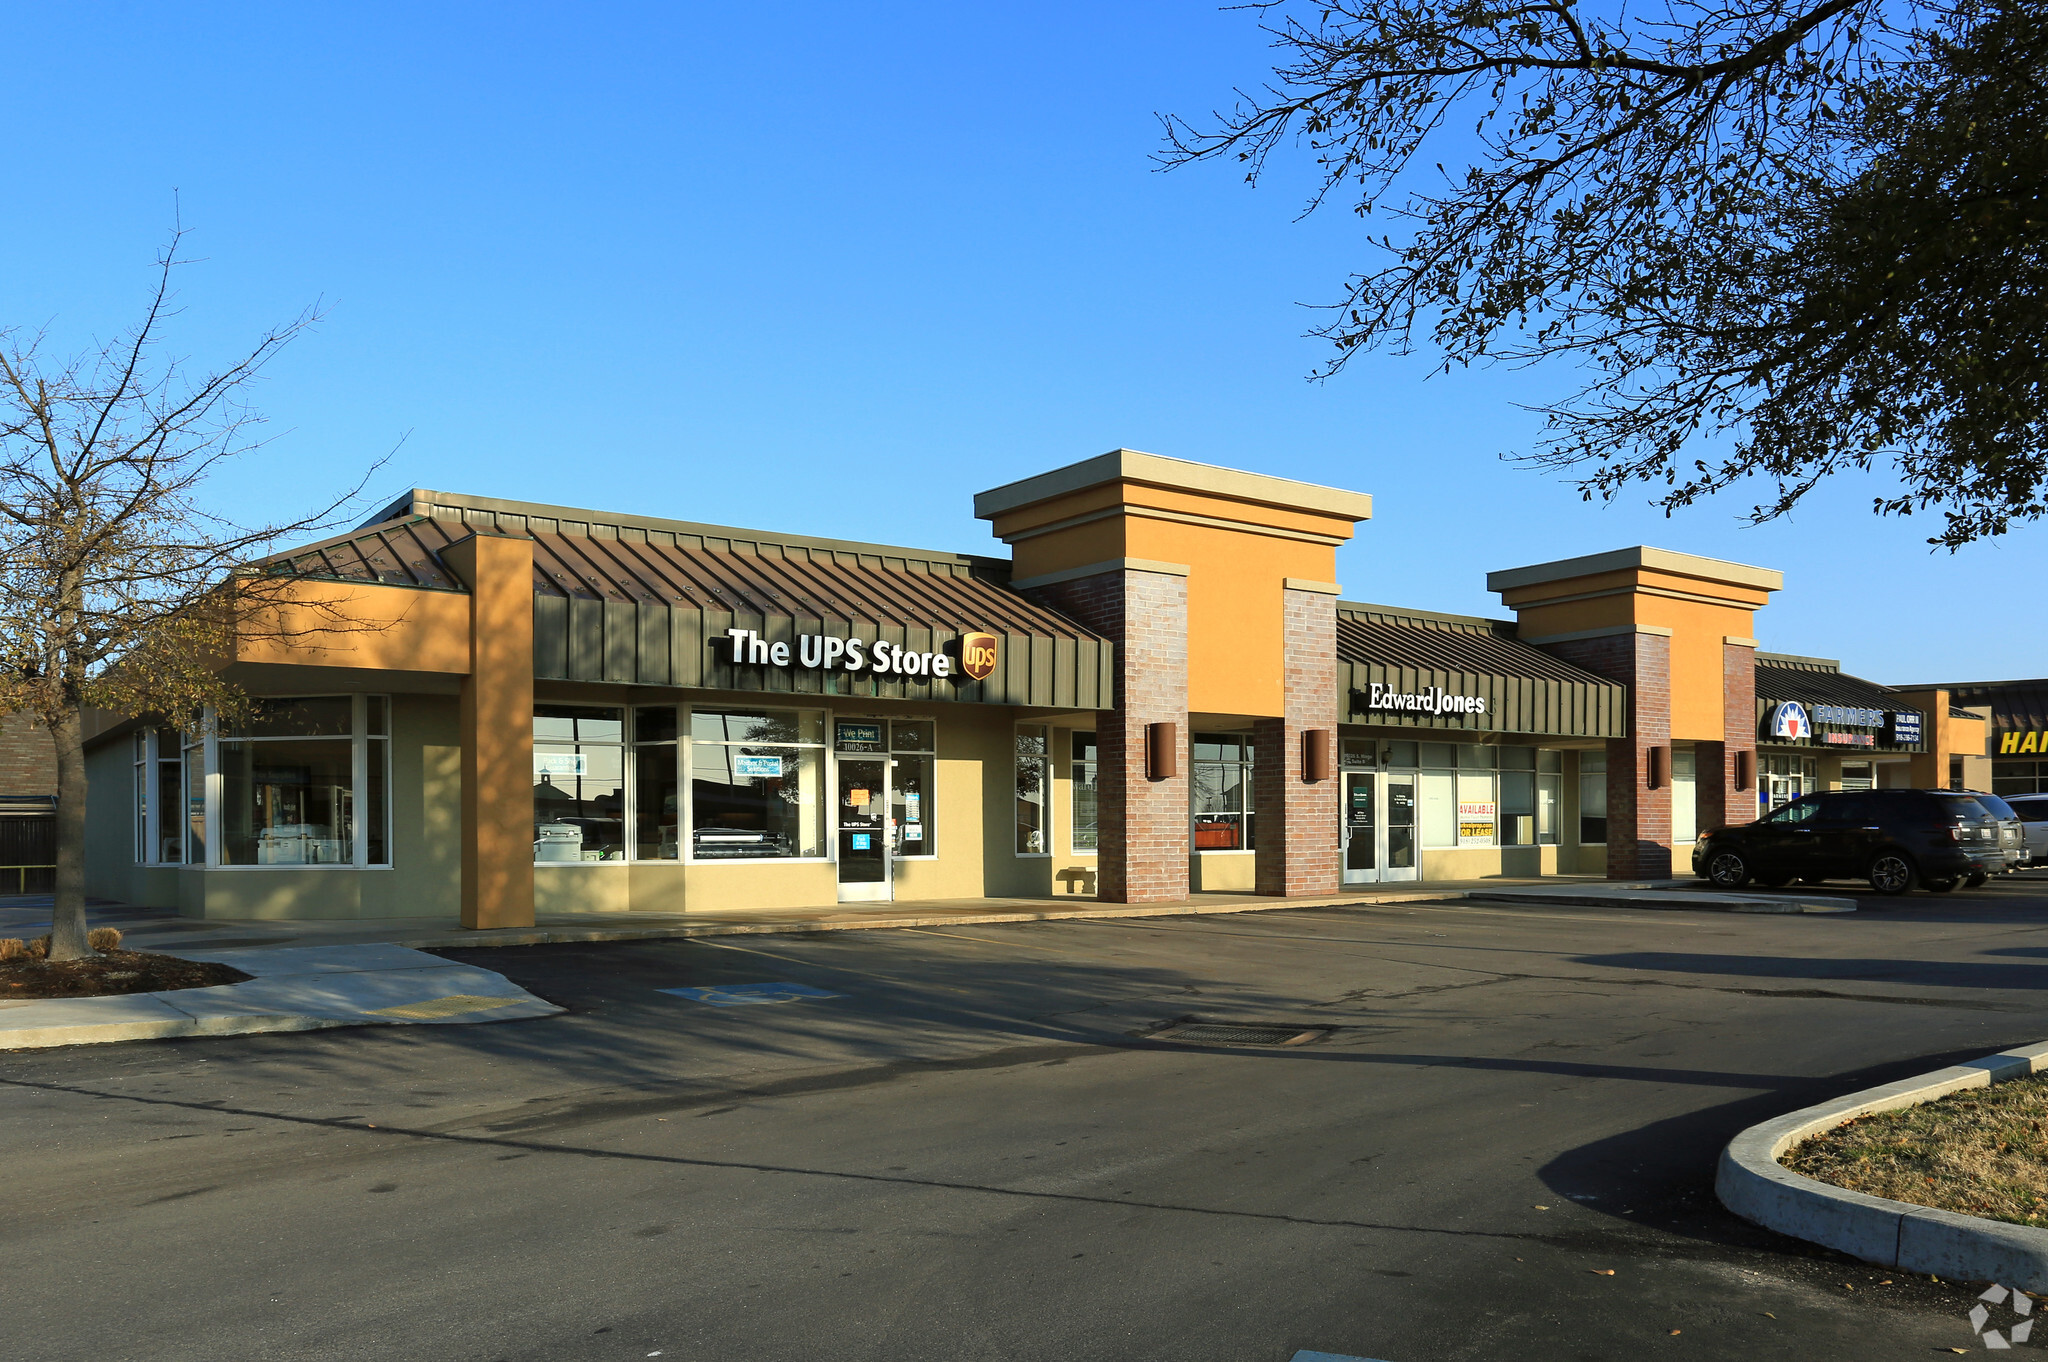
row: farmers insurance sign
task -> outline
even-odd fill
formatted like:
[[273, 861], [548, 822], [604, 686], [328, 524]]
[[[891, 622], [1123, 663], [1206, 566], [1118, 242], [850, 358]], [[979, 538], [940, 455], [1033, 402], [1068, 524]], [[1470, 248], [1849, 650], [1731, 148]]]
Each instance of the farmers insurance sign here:
[[913, 651], [885, 641], [810, 634], [800, 635], [793, 646], [788, 640], [768, 641], [752, 630], [729, 629], [723, 639], [731, 663], [788, 669], [827, 670], [937, 679], [961, 677], [975, 681], [984, 680], [997, 669], [1000, 643], [994, 634], [979, 632], [964, 634], [957, 643], [957, 657], [951, 651], [925, 652]]

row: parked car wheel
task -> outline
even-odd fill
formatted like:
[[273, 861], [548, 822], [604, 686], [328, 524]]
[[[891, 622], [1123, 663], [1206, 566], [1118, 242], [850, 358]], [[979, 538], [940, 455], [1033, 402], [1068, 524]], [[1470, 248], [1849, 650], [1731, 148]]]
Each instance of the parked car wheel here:
[[1955, 890], [1960, 883], [1959, 879], [1952, 877], [1935, 877], [1923, 880], [1922, 884], [1925, 889], [1937, 893], [1946, 893]]
[[1868, 880], [1872, 888], [1880, 894], [1891, 895], [1904, 894], [1913, 888], [1917, 879], [1917, 871], [1909, 857], [1897, 851], [1884, 851], [1872, 859], [1868, 871]]
[[1752, 871], [1745, 857], [1733, 850], [1723, 849], [1712, 853], [1706, 862], [1706, 878], [1717, 887], [1727, 889], [1740, 888], [1752, 878]]
[[1988, 876], [1985, 872], [1973, 872], [1963, 882], [1965, 887], [1976, 888], [1986, 883]]

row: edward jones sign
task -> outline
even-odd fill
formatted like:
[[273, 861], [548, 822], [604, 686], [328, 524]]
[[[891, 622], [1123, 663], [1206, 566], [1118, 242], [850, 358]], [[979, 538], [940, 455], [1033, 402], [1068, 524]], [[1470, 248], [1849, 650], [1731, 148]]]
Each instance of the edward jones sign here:
[[980, 632], [964, 634], [959, 641], [957, 658], [947, 651], [917, 652], [885, 641], [810, 634], [798, 636], [794, 646], [787, 640], [768, 641], [752, 630], [728, 629], [722, 640], [732, 664], [827, 670], [937, 679], [965, 678], [976, 681], [984, 680], [995, 671], [999, 658], [999, 640], [992, 634]]

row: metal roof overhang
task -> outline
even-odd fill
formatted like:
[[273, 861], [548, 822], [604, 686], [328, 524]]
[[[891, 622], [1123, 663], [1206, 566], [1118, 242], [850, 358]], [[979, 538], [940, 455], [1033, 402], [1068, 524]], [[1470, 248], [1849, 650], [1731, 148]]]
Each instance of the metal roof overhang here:
[[[1629, 730], [1628, 688], [1514, 639], [1508, 622], [1408, 613], [1347, 605], [1338, 607], [1339, 680], [1346, 693], [1347, 722], [1428, 730], [1584, 738], [1626, 737]], [[1485, 713], [1433, 713], [1363, 708], [1374, 683], [1401, 695], [1441, 692], [1485, 699]]]
[[[1758, 661], [1754, 670], [1758, 741], [1761, 745], [1798, 748], [1810, 752], [1827, 752], [1851, 758], [1860, 753], [1909, 754], [1928, 750], [1926, 741], [1914, 744], [1887, 744], [1882, 740], [1885, 729], [1823, 722], [1811, 713], [1815, 705], [1912, 713], [1923, 712], [1901, 704], [1899, 691], [1840, 671], [1800, 666], [1777, 666]], [[1794, 700], [1807, 708], [1816, 741], [1794, 742], [1772, 737], [1767, 730], [1770, 717], [1779, 705]], [[1869, 744], [1827, 741], [1828, 734], [1873, 738]]]
[[[985, 560], [816, 541], [782, 543], [713, 533], [593, 524], [590, 533], [568, 533], [435, 515], [377, 524], [282, 556], [276, 561], [305, 576], [460, 592], [461, 584], [438, 558], [438, 551], [479, 527], [530, 539], [534, 546], [534, 646], [536, 679], [646, 686], [1096, 710], [1110, 706], [1113, 686], [1113, 643], [1006, 588]], [[988, 632], [1000, 640], [997, 670], [982, 681], [737, 665], [716, 645], [730, 629], [752, 630], [767, 640], [795, 643], [804, 633], [885, 642], [916, 652], [942, 652], [965, 633]]]

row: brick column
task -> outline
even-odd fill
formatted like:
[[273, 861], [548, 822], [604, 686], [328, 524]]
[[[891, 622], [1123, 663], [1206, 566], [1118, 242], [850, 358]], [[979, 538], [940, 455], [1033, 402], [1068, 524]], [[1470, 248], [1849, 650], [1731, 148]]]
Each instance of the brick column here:
[[1309, 784], [1304, 778], [1303, 734], [1310, 729], [1329, 729], [1334, 744], [1339, 715], [1335, 595], [1283, 587], [1284, 717], [1254, 720], [1254, 824], [1257, 892], [1264, 895], [1297, 896], [1334, 893], [1339, 887], [1339, 780], [1334, 770], [1329, 779]]
[[1755, 702], [1755, 643], [1723, 641], [1724, 740], [1695, 743], [1698, 826], [1701, 832], [1717, 826], [1753, 821], [1759, 808], [1754, 784], [1746, 790], [1735, 787], [1737, 756], [1744, 751], [1755, 754], [1758, 723]]
[[1640, 628], [1625, 628], [1614, 633], [1544, 645], [1546, 650], [1583, 668], [1626, 684], [1630, 694], [1630, 736], [1607, 741], [1607, 876], [1612, 879], [1669, 878], [1673, 871], [1670, 785], [1649, 789], [1649, 747], [1670, 745], [1670, 638], [1668, 632], [1645, 632]]
[[[1098, 899], [1118, 903], [1180, 902], [1190, 895], [1190, 810], [1188, 773], [1187, 578], [1164, 572], [1119, 568], [1034, 589], [1031, 594], [1111, 640], [1115, 646], [1114, 706], [1098, 716]], [[1174, 778], [1154, 782], [1147, 775], [1146, 725], [1158, 722], [1174, 723], [1180, 747]]]

